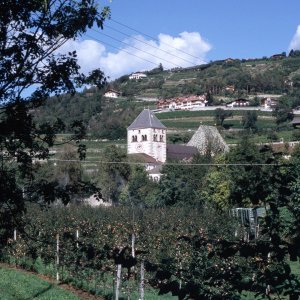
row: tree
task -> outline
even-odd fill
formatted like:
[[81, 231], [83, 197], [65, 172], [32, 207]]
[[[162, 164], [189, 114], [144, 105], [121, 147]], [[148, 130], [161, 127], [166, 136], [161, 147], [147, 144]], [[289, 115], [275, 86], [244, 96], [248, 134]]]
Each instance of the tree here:
[[[87, 76], [80, 73], [80, 68], [77, 63], [75, 51], [65, 54], [59, 53], [59, 48], [69, 40], [79, 37], [95, 24], [102, 28], [104, 20], [109, 14], [108, 8], [103, 8], [100, 12], [97, 8], [97, 1], [91, 0], [64, 0], [42, 1], [30, 0], [26, 1], [0, 0], [0, 7], [0, 122], [0, 158], [1, 162], [0, 191], [0, 220], [5, 215], [7, 220], [6, 225], [10, 222], [17, 222], [17, 215], [22, 213], [25, 199], [32, 201], [61, 198], [68, 201], [67, 192], [76, 193], [77, 186], [70, 187], [66, 190], [58, 188], [55, 182], [51, 182], [46, 178], [36, 178], [37, 165], [33, 164], [35, 161], [49, 158], [49, 147], [55, 143], [55, 134], [66, 126], [59, 120], [52, 124], [46, 123], [37, 126], [33, 120], [32, 113], [51, 95], [58, 95], [64, 93], [75, 94], [76, 87], [86, 83], [102, 86], [105, 81], [104, 74], [99, 69], [92, 72]], [[71, 138], [77, 142], [84, 134], [84, 130], [80, 121], [74, 121], [70, 126], [75, 134]], [[79, 157], [84, 158], [84, 148], [80, 147]]]
[[256, 126], [257, 119], [257, 115], [256, 111], [246, 111], [242, 118], [242, 124], [244, 128], [248, 130], [252, 130], [256, 131], [257, 129], [257, 124]]
[[214, 111], [215, 115], [216, 125], [219, 126], [223, 126], [223, 124], [225, 119], [230, 117], [232, 116], [232, 112], [228, 111], [225, 110], [221, 108], [218, 108]]
[[287, 100], [288, 99], [281, 99], [281, 100], [273, 111], [272, 115], [276, 118], [276, 122], [277, 126], [278, 126], [283, 123], [290, 121], [293, 119], [293, 114], [290, 104]]
[[155, 207], [156, 205], [158, 189], [158, 184], [151, 179], [149, 177], [143, 166], [139, 166], [132, 167], [132, 171], [128, 182], [127, 195], [126, 199], [124, 199], [124, 203], [128, 205], [142, 207], [140, 208], [151, 207]]
[[127, 158], [126, 153], [121, 149], [113, 145], [105, 147], [102, 159], [103, 159], [103, 163], [100, 167], [97, 176], [97, 181], [98, 185], [101, 189], [102, 196], [104, 200], [115, 204], [119, 203], [119, 198], [122, 190], [126, 185], [128, 181], [131, 172], [130, 167], [127, 163], [126, 165]]

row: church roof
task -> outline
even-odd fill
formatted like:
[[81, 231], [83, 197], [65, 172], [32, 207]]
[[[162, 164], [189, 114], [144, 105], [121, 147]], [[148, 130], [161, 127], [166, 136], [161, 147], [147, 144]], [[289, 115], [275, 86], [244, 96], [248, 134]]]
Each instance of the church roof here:
[[132, 161], [146, 163], [150, 164], [154, 164], [158, 165], [163, 163], [161, 162], [156, 160], [156, 159], [149, 155], [144, 153], [130, 153], [132, 154], [128, 154], [128, 156], [131, 162]]
[[133, 122], [128, 128], [129, 130], [134, 129], [152, 128], [159, 129], [166, 129], [166, 128], [158, 119], [150, 109], [144, 109], [137, 117]]
[[193, 146], [189, 146], [176, 144], [167, 144], [167, 155], [168, 159], [177, 160], [188, 160], [192, 159], [193, 155], [199, 153], [197, 148]]
[[191, 146], [196, 147], [201, 154], [206, 154], [204, 153], [210, 152], [214, 155], [221, 152], [225, 152], [229, 150], [228, 146], [219, 132], [216, 127], [212, 126], [200, 125], [198, 129], [194, 134], [191, 139], [187, 144], [187, 146]]

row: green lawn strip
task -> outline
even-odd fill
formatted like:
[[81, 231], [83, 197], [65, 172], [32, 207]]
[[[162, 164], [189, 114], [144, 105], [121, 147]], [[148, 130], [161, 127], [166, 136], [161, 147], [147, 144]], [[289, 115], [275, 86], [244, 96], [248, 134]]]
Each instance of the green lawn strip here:
[[11, 269], [0, 267], [0, 300], [27, 300], [31, 299], [46, 300], [58, 299], [63, 300], [79, 300], [79, 298], [73, 294], [58, 287], [54, 284], [45, 281], [32, 274], [25, 273], [19, 270]]

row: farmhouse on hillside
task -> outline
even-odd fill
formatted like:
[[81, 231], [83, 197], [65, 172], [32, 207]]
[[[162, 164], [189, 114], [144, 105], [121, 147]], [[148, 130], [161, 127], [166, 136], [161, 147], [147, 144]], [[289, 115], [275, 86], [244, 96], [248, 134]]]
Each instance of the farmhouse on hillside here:
[[137, 73], [132, 73], [129, 77], [130, 80], [137, 80], [147, 78], [147, 75], [145, 73], [139, 72], [135, 72]]
[[118, 98], [120, 96], [120, 92], [116, 91], [112, 89], [108, 89], [104, 94], [104, 97], [111, 98]]

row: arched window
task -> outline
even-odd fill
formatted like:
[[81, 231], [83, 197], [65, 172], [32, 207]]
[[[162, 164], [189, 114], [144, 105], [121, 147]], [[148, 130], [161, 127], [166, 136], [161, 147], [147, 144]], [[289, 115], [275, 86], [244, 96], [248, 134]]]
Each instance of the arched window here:
[[142, 141], [147, 141], [147, 135], [142, 135]]
[[154, 134], [153, 137], [153, 141], [156, 142], [157, 140], [157, 134]]
[[163, 135], [160, 135], [160, 142], [161, 142], [165, 141], [163, 139]]
[[137, 142], [137, 137], [138, 136], [134, 135], [132, 137], [132, 142]]

